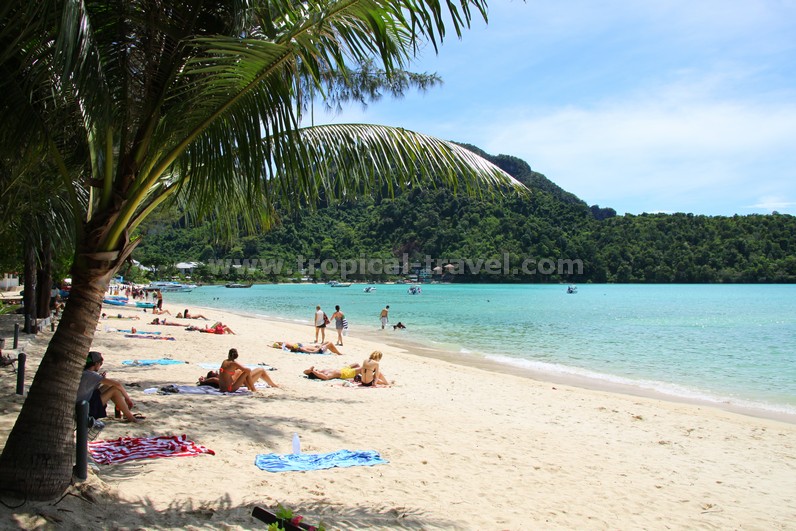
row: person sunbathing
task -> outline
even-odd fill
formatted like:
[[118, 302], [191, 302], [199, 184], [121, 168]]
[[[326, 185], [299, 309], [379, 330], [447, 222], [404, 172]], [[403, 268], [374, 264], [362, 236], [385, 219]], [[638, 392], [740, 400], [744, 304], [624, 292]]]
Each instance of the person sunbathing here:
[[307, 345], [299, 343], [275, 342], [272, 346], [279, 349], [288, 350], [292, 352], [311, 353], [319, 353], [323, 354], [327, 351], [330, 351], [338, 355], [343, 355], [332, 342], [325, 342], [318, 345], [315, 344], [311, 345]]
[[226, 334], [231, 334], [235, 335], [234, 331], [228, 326], [220, 322], [215, 322], [212, 326], [204, 328], [199, 328], [190, 326], [187, 330], [198, 330], [199, 332], [217, 334], [221, 335]]
[[338, 370], [332, 369], [317, 369], [313, 366], [303, 371], [304, 374], [310, 379], [330, 380], [331, 379], [343, 379], [347, 380], [354, 379], [359, 373], [360, 375], [361, 368], [359, 364], [353, 363]]
[[223, 392], [234, 392], [244, 385], [252, 392], [256, 391], [254, 384], [261, 379], [267, 383], [270, 387], [278, 387], [268, 375], [264, 368], [249, 369], [235, 361], [238, 357], [238, 352], [236, 348], [231, 348], [228, 354], [228, 358], [222, 362], [218, 372], [218, 383], [219, 389]]
[[114, 318], [119, 319], [123, 319], [138, 320], [141, 318], [137, 316], [130, 316], [126, 317], [121, 314], [118, 314], [114, 316], [110, 316], [105, 313], [101, 313], [101, 319], [110, 319]]
[[182, 312], [177, 314], [176, 318], [197, 319], [201, 319], [208, 320], [210, 319], [204, 316], [205, 315], [195, 314], [190, 314], [188, 309], [187, 308]]
[[[155, 307], [152, 308], [152, 314], [156, 315], [160, 315], [165, 314], [171, 315], [170, 311], [166, 309], [160, 309], [155, 306]], [[146, 311], [146, 309], [143, 310]]]
[[197, 386], [208, 386], [216, 388], [219, 388], [219, 375], [218, 371], [214, 371], [210, 370], [204, 377], [200, 376], [197, 383]]
[[161, 319], [159, 318], [155, 318], [150, 324], [156, 325], [177, 326], [186, 327], [187, 325], [179, 323], [169, 322], [167, 322], [166, 318]]

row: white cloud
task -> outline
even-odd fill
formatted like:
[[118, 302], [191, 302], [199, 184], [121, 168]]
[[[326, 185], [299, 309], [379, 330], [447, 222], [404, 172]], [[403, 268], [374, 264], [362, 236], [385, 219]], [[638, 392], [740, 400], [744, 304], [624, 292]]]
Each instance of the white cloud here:
[[761, 210], [769, 212], [777, 211], [781, 213], [796, 210], [796, 201], [790, 200], [777, 196], [766, 196], [761, 198], [755, 203], [744, 208], [752, 209], [757, 211]]

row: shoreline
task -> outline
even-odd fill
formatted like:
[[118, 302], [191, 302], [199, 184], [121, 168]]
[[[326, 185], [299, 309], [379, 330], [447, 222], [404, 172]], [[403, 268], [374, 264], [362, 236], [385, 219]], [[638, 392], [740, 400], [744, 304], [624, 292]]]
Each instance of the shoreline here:
[[[646, 388], [636, 384], [616, 382], [598, 378], [558, 372], [538, 370], [500, 362], [481, 355], [468, 356], [461, 352], [439, 346], [430, 346], [410, 337], [400, 337], [406, 334], [401, 331], [397, 336], [389, 329], [385, 335], [375, 325], [372, 329], [358, 328], [358, 336], [369, 341], [384, 343], [409, 353], [413, 350], [420, 351], [425, 356], [456, 365], [468, 366], [501, 374], [508, 374], [525, 378], [544, 384], [565, 385], [588, 390], [605, 392], [682, 404], [715, 408], [719, 410], [758, 418], [783, 422], [796, 425], [796, 414], [763, 407], [762, 405], [747, 405], [704, 398], [683, 396], [654, 389]], [[280, 316], [251, 314], [229, 310], [196, 306], [204, 311], [229, 311], [241, 317], [260, 319], [277, 323], [291, 323], [311, 327], [309, 320], [298, 320]], [[332, 335], [337, 333], [330, 329]]]

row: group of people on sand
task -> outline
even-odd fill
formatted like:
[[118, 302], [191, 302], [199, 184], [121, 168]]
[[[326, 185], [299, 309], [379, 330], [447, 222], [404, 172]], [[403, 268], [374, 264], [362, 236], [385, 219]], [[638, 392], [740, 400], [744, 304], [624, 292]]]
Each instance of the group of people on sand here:
[[[90, 351], [87, 356], [77, 394], [77, 402], [87, 401], [89, 405], [89, 415], [95, 419], [106, 418], [108, 401], [114, 403], [117, 418], [123, 416], [126, 422], [138, 422], [146, 417], [132, 411], [135, 405], [121, 382], [108, 378], [105, 372], [99, 372], [105, 360], [99, 351]], [[247, 368], [237, 361], [239, 354], [236, 348], [231, 348], [217, 371], [209, 371], [206, 376], [200, 377], [197, 384], [215, 387], [224, 392], [234, 392], [244, 386], [252, 392], [256, 391], [255, 383], [262, 381], [274, 388], [279, 387], [268, 374], [265, 368]], [[380, 371], [381, 352], [375, 351], [361, 364], [351, 364], [340, 369], [319, 369], [313, 366], [303, 371], [307, 378], [325, 380], [337, 379], [352, 380], [365, 387], [389, 386], [388, 378]], [[325, 340], [325, 325], [329, 320], [318, 305], [320, 320], [316, 319], [316, 337], [320, 331], [321, 342], [314, 344], [275, 342], [272, 347], [294, 352], [342, 354], [336, 346], [342, 346], [342, 336], [344, 316], [339, 306], [335, 306], [336, 312], [332, 315], [338, 335], [337, 344]], [[218, 334], [234, 334], [230, 327], [220, 322], [201, 328], [179, 323], [156, 317], [148, 324], [172, 326], [182, 326], [189, 330]], [[176, 318], [207, 319], [204, 315], [191, 314], [186, 308]], [[111, 316], [103, 313], [100, 318], [125, 318], [122, 314]], [[152, 312], [156, 314], [171, 314], [166, 310]], [[139, 319], [134, 316], [128, 318]]]
[[337, 370], [333, 369], [317, 369], [313, 366], [302, 372], [310, 379], [330, 380], [335, 379], [353, 380], [366, 387], [375, 386], [390, 386], [389, 382], [384, 374], [381, 372], [379, 363], [384, 355], [379, 351], [374, 351], [361, 365], [354, 363]]
[[[123, 416], [126, 422], [138, 422], [146, 418], [140, 414], [131, 412], [135, 405], [121, 382], [108, 378], [106, 372], [99, 372], [105, 360], [99, 351], [89, 351], [79, 385], [76, 399], [78, 403], [84, 400], [89, 403], [89, 416], [95, 419], [108, 417], [106, 410], [108, 402], [113, 402], [117, 416]], [[255, 384], [262, 379], [269, 387], [280, 388], [269, 375], [265, 368], [249, 368], [242, 365], [237, 361], [239, 354], [236, 348], [231, 348], [217, 371], [209, 371], [207, 375], [199, 378], [197, 385], [214, 387], [225, 393], [234, 392], [245, 386], [249, 391], [256, 392]], [[390, 384], [379, 365], [383, 355], [380, 351], [375, 351], [361, 364], [351, 364], [340, 369], [318, 369], [313, 366], [302, 372], [310, 379], [328, 380], [335, 379], [352, 380], [366, 387], [390, 386]]]
[[203, 328], [170, 321], [165, 318], [155, 318], [148, 324], [164, 326], [179, 326], [184, 327], [189, 331], [197, 331], [205, 333], [217, 334], [221, 335], [226, 334], [230, 334], [235, 335], [235, 332], [227, 325], [219, 321]]

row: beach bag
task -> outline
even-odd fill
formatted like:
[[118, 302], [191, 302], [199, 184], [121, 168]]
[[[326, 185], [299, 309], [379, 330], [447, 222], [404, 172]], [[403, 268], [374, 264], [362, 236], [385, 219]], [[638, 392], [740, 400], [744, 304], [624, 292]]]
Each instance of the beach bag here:
[[330, 322], [329, 318], [328, 317], [324, 311], [323, 315], [323, 319], [324, 325], [328, 325]]
[[343, 335], [346, 336], [348, 335], [348, 331], [349, 327], [347, 319], [344, 318], [342, 322], [343, 326]]

